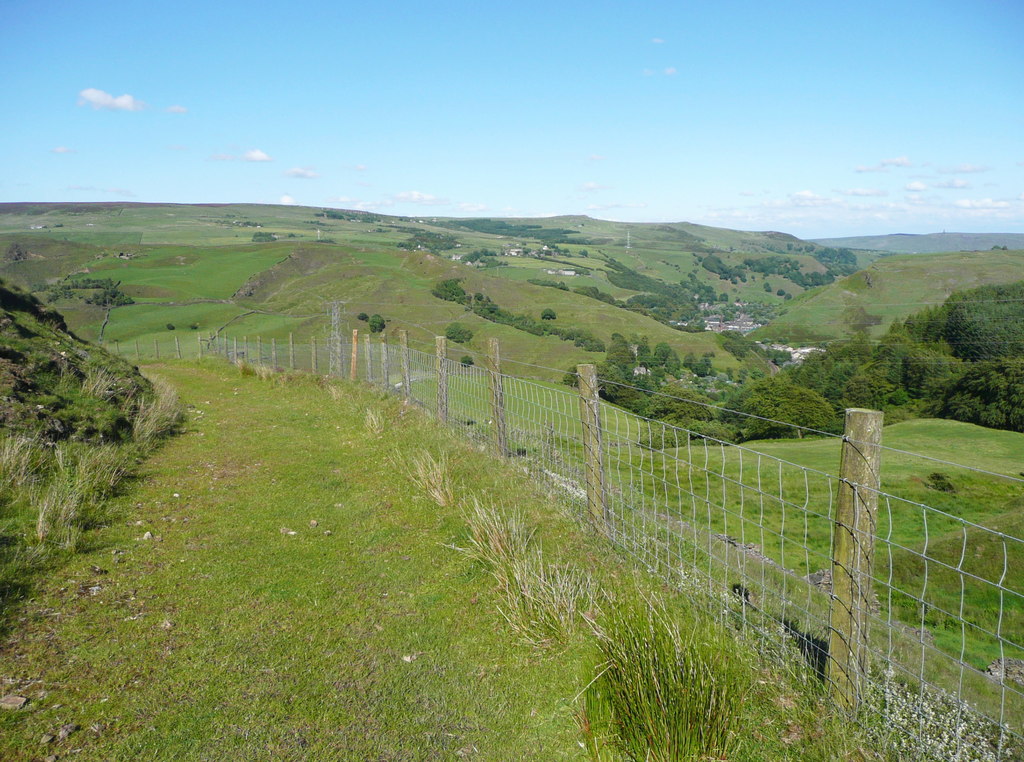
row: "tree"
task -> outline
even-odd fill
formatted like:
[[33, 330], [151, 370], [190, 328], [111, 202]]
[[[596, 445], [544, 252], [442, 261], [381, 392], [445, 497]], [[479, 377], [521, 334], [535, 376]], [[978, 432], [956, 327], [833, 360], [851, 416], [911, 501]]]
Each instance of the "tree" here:
[[166, 329], [170, 331], [176, 330], [175, 329], [175, 325], [171, 323], [167, 323], [166, 325]]
[[752, 385], [742, 401], [740, 411], [756, 417], [743, 419], [744, 435], [746, 439], [782, 438], [804, 435], [801, 429], [786, 424], [820, 430], [827, 430], [835, 426], [837, 420], [834, 408], [824, 397], [814, 391], [777, 378], [765, 378]]
[[384, 330], [386, 323], [385, 319], [380, 314], [374, 314], [368, 318], [368, 326], [372, 334], [373, 333], [379, 333]]
[[365, 322], [369, 320], [369, 318], [368, 314], [364, 312], [360, 312], [357, 316], [357, 320]]
[[461, 344], [467, 342], [473, 338], [473, 331], [459, 323], [455, 322], [448, 325], [445, 334], [448, 340]]
[[554, 310], [550, 308], [547, 308], [542, 311], [541, 316], [541, 320], [555, 320], [557, 316]]
[[474, 365], [474, 361], [472, 357], [468, 355], [463, 355], [459, 362], [464, 366], [470, 366]]
[[439, 282], [434, 286], [431, 292], [435, 297], [445, 300], [460, 303], [465, 303], [467, 298], [466, 293], [461, 284], [459, 279], [447, 279]]
[[940, 415], [962, 421], [1005, 430], [1024, 432], [1024, 359], [1015, 358], [973, 363], [949, 388], [941, 404]]

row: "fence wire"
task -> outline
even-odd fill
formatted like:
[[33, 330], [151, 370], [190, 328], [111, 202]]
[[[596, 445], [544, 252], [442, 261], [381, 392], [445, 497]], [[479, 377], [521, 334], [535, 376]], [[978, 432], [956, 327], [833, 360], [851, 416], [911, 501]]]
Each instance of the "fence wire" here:
[[[250, 337], [218, 337], [201, 350], [235, 360], [354, 378], [407, 398], [479, 444], [493, 447], [557, 490], [584, 521], [588, 519], [587, 442], [601, 450], [604, 530], [614, 545], [668, 584], [693, 593], [693, 600], [754, 639], [765, 653], [802, 660], [824, 682], [832, 681], [830, 637], [835, 636], [832, 574], [838, 570], [833, 542], [838, 497], [844, 481], [839, 476], [744, 446], [728, 443], [601, 403], [599, 432], [588, 440], [576, 390], [510, 375], [373, 338], [297, 345]], [[863, 696], [857, 720], [895, 745], [903, 757], [961, 760], [1024, 760], [1024, 540], [968, 520], [885, 485], [880, 489], [852, 484], [859, 505], [877, 501], [875, 527], [860, 541], [874, 546], [873, 561], [858, 584], [866, 606], [858, 614], [866, 645]], [[1000, 499], [1017, 499], [1017, 516], [990, 516], [993, 523], [1019, 529], [1024, 495], [1018, 478], [993, 479], [994, 473], [969, 468], [967, 478]], [[120, 347], [130, 357], [134, 347]]]

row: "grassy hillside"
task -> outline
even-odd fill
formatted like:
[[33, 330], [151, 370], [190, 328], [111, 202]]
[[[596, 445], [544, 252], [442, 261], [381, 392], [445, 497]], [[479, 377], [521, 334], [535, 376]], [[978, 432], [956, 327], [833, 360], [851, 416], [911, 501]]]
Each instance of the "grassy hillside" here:
[[872, 236], [863, 236], [823, 239], [816, 239], [815, 243], [827, 246], [866, 250], [881, 251], [902, 254], [933, 253], [969, 251], [987, 251], [993, 248], [1006, 246], [1010, 249], [1024, 249], [1024, 234], [1000, 233], [944, 233], [929, 234], [896, 234]]
[[1024, 251], [987, 251], [975, 252], [889, 257], [876, 261], [861, 271], [792, 300], [781, 315], [768, 326], [755, 332], [754, 336], [797, 342], [812, 342], [846, 337], [861, 328], [873, 336], [882, 335], [893, 320], [904, 318], [926, 306], [941, 304], [954, 291], [989, 284], [1007, 283], [1019, 280], [1024, 269]]

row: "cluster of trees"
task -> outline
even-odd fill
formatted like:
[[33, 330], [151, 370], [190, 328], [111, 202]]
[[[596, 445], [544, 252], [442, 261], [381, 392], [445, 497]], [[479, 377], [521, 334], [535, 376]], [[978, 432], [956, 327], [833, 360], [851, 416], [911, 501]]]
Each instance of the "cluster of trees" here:
[[258, 231], [252, 235], [252, 242], [272, 242], [277, 240], [278, 236], [274, 233], [263, 231]]
[[421, 249], [436, 253], [453, 249], [459, 245], [459, 240], [455, 235], [437, 233], [413, 228], [413, 235], [408, 239], [397, 244], [397, 248], [408, 250], [417, 250]]
[[362, 312], [357, 315], [357, 320], [368, 323], [368, 327], [371, 333], [380, 333], [386, 326], [386, 321], [384, 317], [378, 314], [369, 315], [364, 312]]
[[52, 302], [62, 299], [73, 299], [80, 295], [75, 292], [84, 291], [88, 292], [83, 298], [85, 303], [106, 307], [121, 306], [135, 304], [134, 300], [121, 290], [121, 282], [110, 279], [80, 278], [51, 286], [46, 292], [46, 301]]
[[437, 282], [431, 292], [435, 297], [463, 305], [473, 313], [489, 321], [509, 326], [538, 336], [553, 335], [565, 341], [572, 341], [574, 345], [587, 351], [605, 352], [605, 344], [588, 329], [556, 326], [552, 324], [556, 317], [553, 311], [545, 310], [551, 314], [546, 317], [543, 312], [540, 319], [524, 314], [517, 314], [502, 308], [485, 295], [481, 293], [470, 295], [463, 288], [459, 279], [447, 279]]
[[551, 246], [558, 243], [586, 243], [575, 230], [558, 228], [548, 228], [535, 224], [524, 224], [510, 223], [500, 220], [483, 218], [477, 219], [439, 222], [436, 224], [514, 238], [528, 238], [540, 241]]

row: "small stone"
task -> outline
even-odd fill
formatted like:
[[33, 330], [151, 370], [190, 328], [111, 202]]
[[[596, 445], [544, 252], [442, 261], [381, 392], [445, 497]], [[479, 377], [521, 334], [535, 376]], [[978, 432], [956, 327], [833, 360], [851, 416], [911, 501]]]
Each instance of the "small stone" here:
[[167, 630], [171, 630], [175, 625], [169, 620], [164, 620], [160, 625], [162, 629]]
[[325, 530], [323, 534], [326, 536], [330, 536], [332, 535], [332, 531], [330, 530]]
[[309, 525], [311, 528], [315, 528], [319, 525], [317, 520], [314, 519], [310, 520]]
[[62, 726], [58, 732], [58, 740], [64, 740], [73, 733], [79, 729], [78, 725], [74, 723], [69, 723]]
[[91, 569], [95, 574], [100, 575], [108, 574], [107, 570], [95, 565], [91, 565]]
[[55, 739], [55, 735], [47, 733], [43, 735], [40, 740], [40, 744], [44, 745], [52, 743]]
[[44, 758], [44, 762], [57, 762], [58, 758], [57, 755], [48, 755], [48, 756]]
[[3, 697], [0, 701], [0, 708], [11, 710], [21, 709], [27, 702], [29, 700], [25, 697], [11, 694]]
[[143, 535], [142, 539], [145, 540], [152, 540], [154, 536], [153, 536], [152, 532], [148, 531]]

